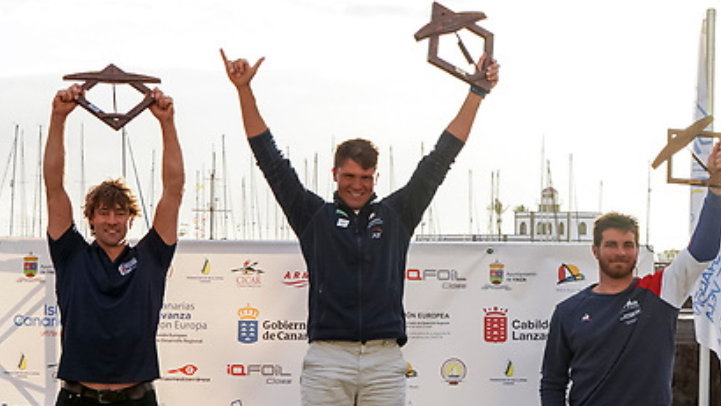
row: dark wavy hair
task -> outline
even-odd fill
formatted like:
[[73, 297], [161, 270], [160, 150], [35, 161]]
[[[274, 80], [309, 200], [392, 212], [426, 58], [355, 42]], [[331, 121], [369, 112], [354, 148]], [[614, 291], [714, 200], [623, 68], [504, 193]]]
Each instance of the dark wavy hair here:
[[344, 164], [347, 159], [351, 159], [360, 165], [365, 170], [377, 167], [378, 151], [374, 144], [371, 141], [359, 138], [355, 139], [348, 140], [337, 146], [334, 159], [334, 168], [338, 168]]
[[91, 219], [97, 209], [101, 207], [113, 208], [118, 207], [128, 210], [131, 221], [141, 213], [136, 198], [130, 189], [122, 179], [113, 179], [105, 181], [98, 185], [93, 187], [87, 194], [85, 198], [85, 203], [83, 211], [84, 215], [88, 220]]

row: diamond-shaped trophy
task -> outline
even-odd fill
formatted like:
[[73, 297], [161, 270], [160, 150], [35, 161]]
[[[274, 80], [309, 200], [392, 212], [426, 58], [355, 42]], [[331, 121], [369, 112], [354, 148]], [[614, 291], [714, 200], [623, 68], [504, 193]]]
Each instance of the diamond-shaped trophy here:
[[151, 89], [144, 85], [144, 83], [160, 83], [161, 79], [149, 76], [125, 72], [113, 64], [109, 64], [107, 67], [100, 71], [78, 73], [66, 75], [62, 78], [65, 80], [82, 80], [86, 81], [80, 86], [87, 91], [99, 83], [109, 83], [113, 84], [122, 83], [128, 84], [144, 95], [143, 100], [126, 113], [107, 113], [94, 104], [88, 101], [83, 95], [77, 101], [78, 104], [97, 117], [115, 130], [119, 130], [139, 114], [153, 103], [151, 93]]
[[[431, 21], [414, 34], [417, 41], [429, 38], [428, 62], [472, 85], [481, 88], [487, 92], [491, 90], [491, 82], [486, 79], [485, 71], [493, 58], [493, 34], [474, 23], [487, 17], [483, 12], [461, 12], [457, 13], [434, 1], [432, 8], [432, 16]], [[455, 33], [458, 39], [458, 45], [464, 57], [469, 64], [476, 65], [465, 45], [461, 40], [457, 33], [460, 29], [466, 29], [484, 39], [484, 51], [487, 57], [481, 69], [477, 69], [472, 73], [454, 65], [438, 56], [439, 36], [446, 34]]]

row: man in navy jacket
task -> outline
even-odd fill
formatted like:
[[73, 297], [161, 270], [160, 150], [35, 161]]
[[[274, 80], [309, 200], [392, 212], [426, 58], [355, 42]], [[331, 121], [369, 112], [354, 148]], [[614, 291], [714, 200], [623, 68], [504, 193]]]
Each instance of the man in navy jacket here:
[[[676, 322], [680, 308], [689, 295], [700, 274], [717, 255], [721, 241], [721, 187], [710, 187], [695, 230], [687, 248], [683, 250], [666, 269], [640, 278], [633, 275], [638, 255], [638, 224], [634, 218], [616, 213], [608, 213], [598, 218], [594, 225], [593, 253], [599, 264], [599, 283], [590, 286], [558, 304], [553, 314], [543, 361], [540, 391], [542, 406], [595, 406], [602, 405], [625, 406], [658, 406], [671, 404], [671, 385], [675, 347]], [[708, 166], [712, 185], [719, 185], [721, 181], [721, 154], [718, 143], [709, 157]], [[567, 396], [568, 381], [572, 382]]]
[[[378, 152], [371, 142], [363, 139], [350, 140], [339, 145], [336, 151], [333, 173], [337, 186], [333, 202], [327, 202], [303, 186], [289, 162], [283, 158], [258, 110], [250, 84], [263, 59], [251, 65], [244, 59], [229, 61], [220, 50], [228, 77], [237, 89], [246, 134], [257, 161], [300, 242], [310, 279], [308, 329], [310, 346], [304, 361], [301, 383], [302, 405], [364, 406], [379, 405], [405, 406], [405, 364], [399, 348], [407, 341], [402, 300], [407, 249], [413, 232], [455, 158], [467, 139], [478, 108], [487, 92], [473, 87], [456, 116], [444, 131], [432, 152], [422, 159], [408, 184], [378, 202], [373, 192]], [[494, 86], [498, 79], [498, 65], [493, 61], [485, 72]], [[485, 55], [477, 65], [483, 66]]]

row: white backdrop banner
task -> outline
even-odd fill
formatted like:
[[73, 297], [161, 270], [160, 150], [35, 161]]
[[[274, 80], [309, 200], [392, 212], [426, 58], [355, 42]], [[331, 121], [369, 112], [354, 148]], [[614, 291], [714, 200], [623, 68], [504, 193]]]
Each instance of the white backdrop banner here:
[[[409, 343], [402, 348], [409, 365], [407, 405], [472, 404], [497, 405], [537, 405], [542, 354], [554, 304], [597, 280], [597, 267], [588, 243], [415, 243], [411, 245], [406, 273], [405, 305]], [[162, 377], [156, 384], [161, 405], [192, 405], [249, 406], [300, 405], [299, 378], [306, 349], [307, 271], [296, 242], [180, 241], [170, 272], [157, 336]], [[60, 319], [54, 293], [54, 273], [44, 240], [0, 240], [0, 406], [31, 405], [53, 405], [59, 383], [55, 378], [60, 350]], [[639, 262], [639, 275], [652, 272], [652, 253], [643, 249]]]

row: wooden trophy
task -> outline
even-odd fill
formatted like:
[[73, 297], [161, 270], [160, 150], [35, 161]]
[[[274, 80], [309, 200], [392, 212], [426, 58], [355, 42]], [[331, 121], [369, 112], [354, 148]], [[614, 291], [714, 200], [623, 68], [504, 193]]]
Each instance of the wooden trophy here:
[[79, 105], [117, 131], [124, 126], [154, 102], [151, 96], [151, 90], [142, 83], [160, 83], [161, 79], [153, 77], [125, 72], [111, 63], [101, 71], [70, 74], [63, 77], [64, 80], [85, 80], [81, 87], [87, 91], [99, 83], [108, 83], [112, 84], [123, 83], [128, 84], [137, 90], [145, 96], [142, 101], [126, 113], [122, 114], [116, 113], [107, 113], [87, 100], [83, 95], [76, 101]]
[[[431, 21], [414, 34], [417, 41], [429, 38], [428, 62], [455, 76], [471, 85], [482, 89], [486, 92], [490, 92], [492, 85], [486, 78], [485, 72], [493, 57], [493, 34], [474, 23], [487, 17], [483, 12], [455, 12], [434, 1], [432, 8], [432, 14]], [[439, 39], [440, 35], [455, 33], [458, 39], [458, 45], [464, 57], [469, 64], [477, 66], [457, 32], [462, 29], [466, 29], [484, 39], [484, 52], [488, 55], [480, 71], [476, 66], [476, 70], [472, 73], [454, 65], [438, 56]]]

